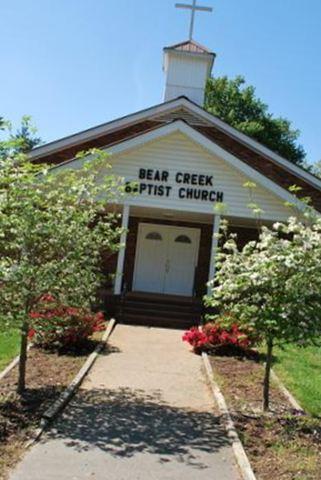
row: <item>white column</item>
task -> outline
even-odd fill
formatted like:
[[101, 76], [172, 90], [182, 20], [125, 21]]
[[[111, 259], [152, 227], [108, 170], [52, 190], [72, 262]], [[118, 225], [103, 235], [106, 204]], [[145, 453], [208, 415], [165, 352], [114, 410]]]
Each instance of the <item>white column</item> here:
[[129, 218], [129, 213], [130, 209], [129, 205], [124, 204], [123, 209], [122, 219], [122, 223], [121, 228], [122, 226], [123, 231], [120, 238], [120, 248], [118, 252], [117, 266], [115, 282], [114, 289], [114, 294], [118, 296], [121, 292], [123, 273], [124, 268], [125, 252], [126, 248], [127, 234]]
[[[219, 214], [214, 216], [213, 228], [213, 232], [211, 250], [210, 264], [208, 281], [214, 280], [216, 267], [215, 266], [215, 258], [218, 245], [218, 236], [220, 225], [221, 218]], [[207, 294], [209, 295], [211, 291], [211, 287], [209, 286], [208, 285]]]

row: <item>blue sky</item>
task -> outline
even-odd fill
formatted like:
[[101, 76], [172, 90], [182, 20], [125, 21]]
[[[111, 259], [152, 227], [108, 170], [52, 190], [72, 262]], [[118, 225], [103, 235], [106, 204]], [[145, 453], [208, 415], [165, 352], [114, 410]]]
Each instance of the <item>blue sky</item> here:
[[[0, 114], [16, 123], [23, 114], [31, 114], [43, 140], [50, 141], [161, 102], [164, 83], [162, 68], [162, 47], [187, 39], [190, 13], [174, 8], [175, 0], [12, 0], [0, 2], [0, 29], [1, 33], [0, 52], [1, 63]], [[213, 75], [244, 75], [248, 82], [256, 87], [258, 95], [267, 103], [274, 114], [288, 117], [301, 132], [301, 142], [307, 150], [309, 162], [321, 160], [321, 37], [320, 33], [321, 13], [321, 0], [201, 0], [201, 4], [214, 7], [214, 14], [199, 13], [196, 18], [195, 39], [212, 49], [218, 54]]]

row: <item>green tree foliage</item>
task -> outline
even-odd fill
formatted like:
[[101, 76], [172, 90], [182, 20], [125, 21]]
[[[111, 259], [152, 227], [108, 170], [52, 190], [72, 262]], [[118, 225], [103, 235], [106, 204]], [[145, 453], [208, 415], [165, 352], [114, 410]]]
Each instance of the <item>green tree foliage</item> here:
[[284, 118], [278, 117], [274, 117], [268, 110], [268, 106], [255, 96], [255, 88], [252, 86], [246, 86], [245, 78], [238, 76], [234, 79], [229, 79], [225, 76], [223, 77], [209, 79], [207, 85], [205, 99], [205, 109], [233, 127], [256, 140], [295, 164], [305, 166], [304, 160], [306, 155], [302, 146], [297, 144], [300, 132], [291, 127], [291, 122]]
[[269, 409], [269, 389], [273, 347], [295, 342], [302, 347], [321, 340], [321, 220], [308, 209], [301, 221], [292, 216], [286, 223], [276, 223], [273, 228], [261, 227], [260, 240], [251, 242], [239, 251], [236, 244], [236, 236], [227, 234], [226, 239], [217, 256], [217, 271], [215, 281], [212, 285], [212, 291], [207, 300], [208, 304], [218, 309], [221, 314], [227, 312], [242, 325], [249, 327], [259, 334], [266, 345], [266, 364], [263, 397], [264, 410]]
[[1, 146], [6, 155], [0, 156], [0, 320], [3, 330], [8, 324], [21, 330], [21, 348], [18, 391], [22, 393], [25, 388], [25, 377], [27, 354], [27, 336], [32, 324], [30, 314], [44, 295], [51, 294], [59, 301], [71, 306], [89, 308], [94, 299], [101, 280], [100, 268], [102, 250], [117, 251], [119, 244], [120, 230], [117, 226], [117, 214], [107, 212], [107, 206], [115, 203], [122, 193], [122, 180], [112, 175], [108, 167], [106, 155], [100, 151], [93, 151], [88, 155], [80, 155], [75, 169], [52, 169], [32, 164], [26, 155], [17, 151], [16, 145], [10, 137], [9, 142], [2, 142]]
[[41, 138], [37, 136], [37, 132], [36, 128], [32, 124], [30, 116], [24, 116], [21, 121], [20, 127], [15, 133], [10, 136], [16, 143], [16, 147], [18, 152], [26, 153], [30, 151], [41, 143]]
[[314, 165], [313, 163], [312, 169], [312, 173], [316, 176], [321, 179], [321, 160], [317, 161]]
[[26, 154], [41, 143], [41, 138], [37, 136], [37, 132], [36, 128], [32, 125], [31, 117], [27, 116], [22, 117], [20, 127], [15, 132], [10, 122], [6, 121], [3, 117], [0, 117], [0, 131], [3, 131], [6, 135], [6, 141], [2, 141], [0, 144], [0, 156], [5, 157], [11, 154], [12, 152]]

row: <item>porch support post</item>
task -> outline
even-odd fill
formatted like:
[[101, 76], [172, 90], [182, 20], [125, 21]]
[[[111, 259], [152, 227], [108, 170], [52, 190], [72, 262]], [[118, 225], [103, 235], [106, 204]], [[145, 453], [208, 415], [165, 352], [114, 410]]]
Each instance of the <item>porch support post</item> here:
[[120, 248], [118, 252], [117, 266], [115, 282], [114, 289], [114, 295], [120, 295], [122, 288], [122, 283], [124, 266], [125, 254], [127, 239], [127, 234], [129, 219], [130, 208], [129, 205], [124, 204], [123, 209], [122, 218], [122, 222], [121, 226], [123, 230], [120, 239]]
[[[216, 270], [215, 261], [216, 253], [218, 245], [218, 235], [220, 227], [221, 218], [219, 214], [214, 216], [213, 228], [213, 232], [211, 249], [210, 264], [209, 272], [209, 276], [208, 280], [209, 282], [214, 279]], [[211, 291], [211, 287], [209, 285], [207, 289], [207, 294], [209, 295]]]

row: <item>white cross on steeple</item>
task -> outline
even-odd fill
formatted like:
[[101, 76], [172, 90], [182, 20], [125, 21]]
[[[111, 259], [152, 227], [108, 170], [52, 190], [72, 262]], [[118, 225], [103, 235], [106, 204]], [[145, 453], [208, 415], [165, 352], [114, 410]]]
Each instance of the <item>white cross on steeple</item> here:
[[194, 28], [195, 16], [196, 11], [212, 12], [213, 10], [211, 7], [199, 6], [196, 4], [198, 0], [193, 0], [193, 4], [192, 5], [179, 3], [175, 4], [175, 7], [178, 8], [187, 9], [191, 10], [191, 19], [189, 36], [189, 40], [192, 40]]

